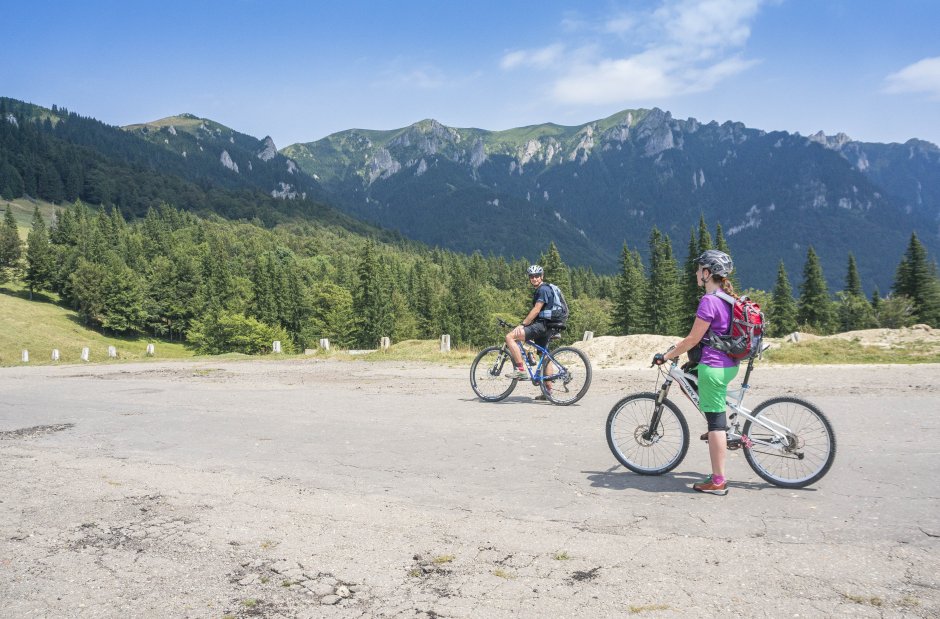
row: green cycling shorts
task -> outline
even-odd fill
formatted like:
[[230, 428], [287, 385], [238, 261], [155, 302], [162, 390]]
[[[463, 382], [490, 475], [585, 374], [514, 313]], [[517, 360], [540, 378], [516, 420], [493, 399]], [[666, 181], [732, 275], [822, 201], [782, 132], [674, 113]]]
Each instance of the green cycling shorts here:
[[708, 413], [723, 413], [726, 409], [725, 399], [728, 385], [737, 375], [740, 366], [722, 367], [711, 367], [700, 363], [697, 367], [698, 378], [700, 411]]

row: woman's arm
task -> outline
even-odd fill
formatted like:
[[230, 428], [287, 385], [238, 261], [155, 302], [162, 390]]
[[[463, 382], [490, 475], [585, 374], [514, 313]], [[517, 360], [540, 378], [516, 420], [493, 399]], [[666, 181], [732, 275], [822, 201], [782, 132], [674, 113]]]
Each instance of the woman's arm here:
[[670, 360], [678, 357], [692, 348], [699, 343], [706, 334], [710, 326], [710, 323], [700, 318], [696, 317], [693, 325], [688, 335], [674, 346], [674, 348], [663, 355], [665, 360]]

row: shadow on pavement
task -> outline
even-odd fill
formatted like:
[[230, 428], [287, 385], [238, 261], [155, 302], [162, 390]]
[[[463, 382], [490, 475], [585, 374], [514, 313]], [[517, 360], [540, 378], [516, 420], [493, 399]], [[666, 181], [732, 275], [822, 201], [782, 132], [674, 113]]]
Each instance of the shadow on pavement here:
[[[679, 472], [672, 472], [656, 476], [648, 476], [636, 474], [616, 466], [604, 471], [582, 471], [590, 482], [592, 487], [619, 490], [633, 489], [648, 492], [674, 492], [693, 493], [692, 484], [702, 480], [708, 473], [687, 471]], [[742, 481], [728, 480], [728, 489], [759, 490], [769, 490], [773, 489], [787, 491], [792, 489], [780, 488], [765, 482]], [[797, 490], [804, 491], [816, 491], [811, 487]]]

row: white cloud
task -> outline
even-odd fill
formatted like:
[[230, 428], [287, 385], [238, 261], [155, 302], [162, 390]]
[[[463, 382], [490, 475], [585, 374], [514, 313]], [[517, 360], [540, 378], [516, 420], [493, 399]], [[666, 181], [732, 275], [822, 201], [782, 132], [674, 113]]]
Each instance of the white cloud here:
[[554, 44], [542, 48], [531, 50], [523, 50], [510, 52], [504, 55], [500, 64], [503, 69], [512, 69], [525, 66], [539, 68], [546, 68], [551, 66], [559, 60], [563, 54], [565, 49], [562, 44]]
[[887, 76], [885, 80], [885, 93], [926, 93], [936, 98], [940, 98], [940, 57], [932, 57], [923, 59], [905, 67], [899, 71]]
[[560, 45], [552, 45], [540, 49], [516, 51], [503, 57], [501, 67], [508, 70], [524, 67], [544, 69], [554, 74], [551, 92], [559, 102], [581, 104], [607, 104], [667, 97], [710, 90], [720, 82], [753, 66], [758, 61], [741, 58], [741, 51], [750, 36], [750, 25], [765, 0], [662, 0], [655, 9], [644, 14], [617, 14], [601, 21], [592, 31], [592, 38], [568, 49]]

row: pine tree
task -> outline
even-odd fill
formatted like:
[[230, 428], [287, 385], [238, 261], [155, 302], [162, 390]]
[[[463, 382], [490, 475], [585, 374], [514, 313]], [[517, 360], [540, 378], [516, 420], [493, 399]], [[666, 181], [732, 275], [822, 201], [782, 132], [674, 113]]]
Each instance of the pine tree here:
[[35, 291], [45, 290], [49, 289], [52, 283], [54, 265], [54, 257], [44, 220], [37, 206], [34, 211], [31, 229], [27, 237], [27, 248], [26, 257], [27, 265], [24, 280], [28, 284], [30, 300]]
[[348, 290], [329, 281], [323, 281], [315, 285], [310, 295], [312, 311], [309, 322], [303, 329], [305, 345], [311, 347], [319, 343], [320, 339], [325, 338], [329, 340], [332, 346], [347, 347], [355, 344], [354, 336], [355, 314], [353, 310], [353, 296]]
[[698, 285], [696, 274], [697, 270], [697, 266], [693, 261], [704, 251], [699, 247], [693, 231], [690, 236], [687, 259], [682, 270], [683, 274], [682, 286], [683, 292], [683, 306], [682, 313], [687, 316], [685, 323], [686, 328], [691, 329], [698, 306], [700, 300], [702, 295], [702, 291]]
[[897, 269], [894, 290], [895, 294], [908, 297], [912, 300], [914, 309], [914, 316], [917, 322], [927, 324], [935, 327], [940, 325], [940, 282], [938, 278], [936, 264], [929, 261], [926, 250], [920, 242], [916, 235], [912, 233], [911, 240], [903, 258]]
[[865, 297], [856, 265], [854, 255], [850, 253], [848, 257], [848, 264], [844, 290], [837, 295], [838, 299], [836, 307], [840, 330], [844, 332], [875, 327], [877, 323], [873, 309]]
[[853, 254], [849, 252], [848, 259], [848, 264], [844, 290], [847, 294], [860, 296], [864, 296], [864, 292], [862, 286], [860, 277], [857, 270], [856, 261]]
[[383, 266], [378, 259], [374, 242], [370, 239], [363, 247], [360, 257], [358, 269], [358, 283], [355, 293], [354, 311], [358, 314], [356, 322], [355, 337], [357, 345], [367, 348], [377, 347], [382, 337], [390, 337], [393, 329], [392, 303], [390, 287]]
[[647, 283], [641, 258], [638, 252], [631, 252], [624, 243], [621, 256], [621, 268], [616, 281], [615, 298], [612, 326], [615, 332], [624, 335], [637, 334], [647, 332], [646, 307]]
[[15, 272], [22, 254], [22, 241], [19, 236], [18, 230], [9, 205], [7, 205], [5, 212], [3, 225], [0, 228], [0, 283], [4, 283], [10, 279], [13, 272]]
[[101, 326], [114, 332], [123, 333], [138, 331], [143, 326], [146, 315], [144, 307], [144, 296], [141, 289], [138, 275], [126, 265], [117, 254], [112, 254], [109, 258], [106, 268], [106, 277], [103, 283], [103, 304], [101, 308]]
[[807, 253], [807, 257], [803, 271], [803, 282], [801, 283], [797, 317], [798, 322], [804, 330], [824, 335], [831, 332], [833, 320], [832, 311], [832, 304], [822, 269], [814, 249], [810, 247]]
[[[712, 239], [705, 220], [704, 215], [700, 215], [698, 235], [698, 250], [700, 253], [713, 248]], [[718, 229], [720, 230], [720, 225]]]
[[792, 290], [784, 263], [781, 259], [778, 268], [778, 273], [768, 314], [769, 330], [773, 337], [782, 337], [797, 330], [798, 323], [797, 316], [797, 304], [792, 295]]
[[562, 260], [554, 242], [550, 242], [548, 250], [539, 257], [539, 264], [543, 267], [545, 274], [543, 281], [553, 283], [562, 290], [563, 294], [572, 294], [572, 288], [569, 270]]
[[662, 234], [654, 227], [650, 236], [650, 280], [647, 297], [647, 315], [651, 332], [655, 334], [670, 335], [680, 335], [681, 326], [684, 322], [684, 317], [680, 315], [682, 304], [678, 267], [673, 257], [671, 243], [668, 236]]
[[[729, 255], [733, 259], [733, 255], [724, 237], [722, 228], [720, 224], [716, 224], [716, 235], [715, 248]], [[732, 285], [735, 291], [740, 290], [739, 280], [738, 279], [737, 270], [735, 269], [727, 278]], [[708, 248], [702, 248], [703, 251]]]

